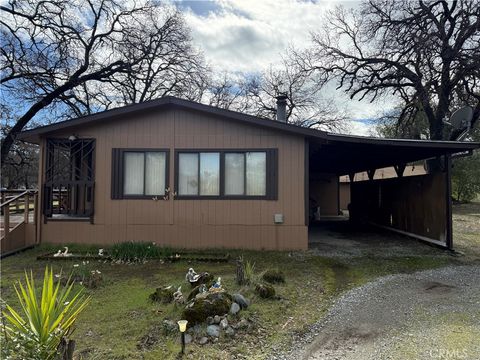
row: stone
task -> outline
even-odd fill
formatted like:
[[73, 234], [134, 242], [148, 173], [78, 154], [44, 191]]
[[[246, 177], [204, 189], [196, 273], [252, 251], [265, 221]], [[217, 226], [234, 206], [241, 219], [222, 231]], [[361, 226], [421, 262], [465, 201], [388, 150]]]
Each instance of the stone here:
[[219, 324], [221, 320], [221, 317], [219, 315], [215, 315], [213, 319], [213, 323], [215, 324]]
[[247, 319], [242, 319], [241, 321], [236, 324], [236, 328], [239, 329], [245, 329], [249, 328], [250, 324]]
[[192, 335], [188, 334], [185, 334], [185, 344], [190, 344], [193, 340], [193, 339]]
[[272, 284], [281, 283], [285, 283], [285, 277], [282, 271], [281, 271], [277, 269], [269, 269], [262, 275], [262, 279], [267, 282]]
[[230, 308], [230, 314], [235, 315], [239, 312], [241, 308], [240, 305], [235, 302], [233, 302]]
[[187, 297], [187, 301], [190, 301], [196, 297], [197, 297], [197, 295], [201, 294], [207, 291], [209, 291], [208, 290], [205, 284], [200, 284], [192, 289]]
[[214, 317], [215, 315], [228, 313], [232, 302], [231, 296], [225, 292], [217, 292], [215, 293], [208, 293], [206, 297], [191, 300], [184, 309], [182, 317], [188, 321], [190, 325], [193, 325], [204, 322], [209, 317]]
[[209, 325], [214, 324], [214, 318], [212, 316], [208, 316], [206, 320], [208, 326]]
[[208, 342], [208, 338], [206, 337], [202, 337], [198, 340], [198, 344], [203, 345], [207, 344]]
[[255, 288], [255, 292], [262, 298], [267, 299], [273, 298], [275, 295], [275, 290], [273, 286], [269, 284], [262, 283], [258, 283]]
[[174, 321], [167, 319], [163, 321], [162, 326], [163, 333], [166, 335], [169, 335], [174, 333], [178, 331], [178, 326]]
[[219, 337], [220, 333], [220, 327], [217, 325], [211, 325], [207, 326], [207, 334], [212, 337], [216, 337], [215, 338]]
[[174, 298], [174, 294], [177, 290], [172, 286], [169, 286], [165, 287], [160, 287], [155, 290], [155, 292], [150, 295], [150, 297], [151, 301], [160, 302], [166, 304], [173, 302]]
[[241, 309], [245, 309], [250, 305], [250, 301], [247, 299], [242, 295], [238, 293], [234, 294], [233, 293], [232, 299], [233, 297], [233, 301], [239, 305], [240, 305]]
[[230, 326], [225, 330], [225, 334], [230, 337], [232, 337], [236, 334], [235, 333], [234, 329]]
[[229, 326], [228, 321], [226, 318], [224, 318], [220, 321], [220, 325], [219, 323], [221, 329], [224, 330]]

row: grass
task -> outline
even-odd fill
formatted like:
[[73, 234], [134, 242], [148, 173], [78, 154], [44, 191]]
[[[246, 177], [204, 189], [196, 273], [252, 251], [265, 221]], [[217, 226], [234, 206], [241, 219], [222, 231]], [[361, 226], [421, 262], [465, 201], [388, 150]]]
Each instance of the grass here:
[[[164, 319], [180, 320], [182, 309], [173, 305], [163, 305], [150, 302], [149, 297], [156, 287], [168, 285], [182, 286], [186, 297], [189, 287], [183, 280], [187, 269], [192, 266], [197, 272], [206, 271], [222, 278], [222, 284], [231, 293], [239, 291], [252, 301], [251, 307], [239, 313], [256, 325], [251, 331], [237, 334], [234, 341], [222, 339], [216, 343], [203, 346], [192, 344], [187, 346], [187, 359], [230, 359], [234, 355], [250, 359], [263, 359], [268, 355], [288, 347], [293, 334], [306, 332], [310, 325], [320, 320], [334, 300], [345, 291], [387, 274], [411, 272], [465, 262], [478, 261], [473, 255], [458, 257], [452, 256], [445, 252], [432, 251], [432, 255], [420, 256], [413, 254], [386, 257], [373, 255], [343, 258], [329, 258], [316, 255], [312, 252], [264, 252], [230, 251], [232, 261], [220, 263], [188, 262], [183, 260], [172, 263], [151, 259], [156, 254], [147, 253], [142, 255], [147, 261], [128, 265], [102, 262], [90, 262], [89, 270], [100, 270], [105, 279], [99, 288], [86, 290], [91, 297], [91, 304], [79, 318], [74, 336], [77, 341], [77, 353], [80, 359], [175, 359], [180, 349], [178, 335], [165, 336], [160, 334], [159, 330]], [[59, 249], [45, 245], [2, 260], [2, 276], [1, 281], [2, 299], [16, 306], [12, 284], [21, 277], [25, 269], [31, 269], [36, 277], [40, 278], [47, 264], [51, 264], [56, 272], [70, 272], [74, 265], [82, 262], [66, 260], [61, 262], [35, 260], [37, 255]], [[275, 285], [276, 292], [283, 300], [263, 300], [254, 295], [253, 286], [238, 286], [235, 282], [235, 259], [240, 256], [255, 267], [255, 273], [260, 274], [268, 269], [279, 268], [285, 273], [286, 282]], [[467, 217], [467, 221], [475, 220], [476, 204], [469, 209], [455, 207], [455, 239], [463, 244], [463, 251], [474, 252], [480, 229], [477, 229], [473, 247], [469, 247], [470, 232], [480, 226], [478, 222], [458, 228], [458, 216]], [[158, 336], [158, 341], [148, 350], [138, 350], [137, 345], [147, 335]], [[89, 252], [96, 255], [98, 247], [70, 246], [70, 252]], [[125, 249], [121, 247], [133, 245], [123, 245], [118, 247], [121, 254]]]

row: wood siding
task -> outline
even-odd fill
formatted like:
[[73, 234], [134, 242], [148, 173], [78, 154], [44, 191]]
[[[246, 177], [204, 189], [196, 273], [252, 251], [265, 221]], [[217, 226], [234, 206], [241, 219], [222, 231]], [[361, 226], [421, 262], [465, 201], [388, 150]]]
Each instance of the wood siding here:
[[353, 210], [350, 217], [374, 223], [442, 242], [446, 241], [447, 213], [445, 197], [446, 181], [445, 173], [436, 173], [423, 175], [368, 181], [354, 182], [351, 186], [351, 199]]
[[[50, 220], [41, 224], [41, 241], [52, 243], [85, 243], [108, 244], [127, 241], [146, 241], [181, 248], [211, 248], [278, 249], [306, 249], [308, 245], [308, 231], [305, 225], [304, 194], [304, 137], [234, 122], [188, 110], [167, 110], [156, 113], [145, 113], [134, 118], [119, 118], [110, 121], [50, 135], [50, 137], [67, 137], [73, 134], [79, 137], [96, 138], [95, 172], [95, 206], [94, 223]], [[169, 173], [169, 184], [174, 185], [174, 149], [223, 149], [278, 148], [278, 200], [177, 200], [111, 199], [112, 148], [164, 148], [170, 150]], [[273, 219], [275, 212], [284, 214], [284, 224], [275, 225]]]
[[339, 216], [339, 210], [338, 206], [339, 202], [338, 195], [339, 197], [338, 176], [332, 174], [312, 173], [310, 176], [310, 191], [309, 196], [315, 205], [316, 206], [320, 207], [320, 219], [324, 216]]

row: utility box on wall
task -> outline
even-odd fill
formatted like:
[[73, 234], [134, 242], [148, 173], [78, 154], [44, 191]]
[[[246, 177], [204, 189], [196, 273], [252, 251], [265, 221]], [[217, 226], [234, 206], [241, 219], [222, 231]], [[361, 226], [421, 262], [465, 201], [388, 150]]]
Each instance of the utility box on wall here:
[[277, 224], [283, 224], [284, 222], [284, 215], [282, 214], [274, 214], [274, 223]]

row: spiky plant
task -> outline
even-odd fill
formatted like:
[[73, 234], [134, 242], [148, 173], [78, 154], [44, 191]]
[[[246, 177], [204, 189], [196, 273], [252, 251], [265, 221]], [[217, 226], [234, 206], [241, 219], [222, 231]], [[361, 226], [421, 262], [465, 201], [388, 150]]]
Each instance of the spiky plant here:
[[63, 287], [58, 280], [55, 285], [53, 271], [47, 267], [45, 271], [41, 296], [38, 296], [32, 271], [29, 275], [25, 272], [25, 285], [20, 281], [14, 286], [21, 308], [18, 312], [8, 304], [3, 314], [5, 321], [4, 327], [5, 345], [3, 353], [6, 359], [27, 358], [37, 360], [48, 360], [53, 359], [57, 356], [58, 348], [62, 338], [68, 338], [80, 313], [84, 310], [90, 299], [82, 294], [83, 288], [76, 292], [73, 291], [73, 283], [69, 279]]
[[255, 271], [255, 263], [253, 263], [247, 260], [244, 264], [244, 268], [245, 280], [247, 284], [253, 284], [257, 279], [257, 277]]

